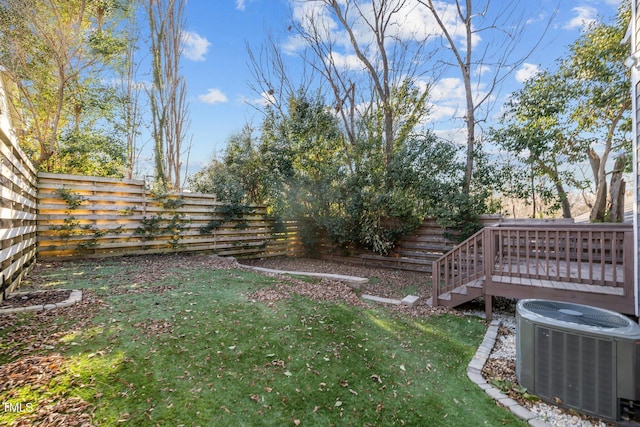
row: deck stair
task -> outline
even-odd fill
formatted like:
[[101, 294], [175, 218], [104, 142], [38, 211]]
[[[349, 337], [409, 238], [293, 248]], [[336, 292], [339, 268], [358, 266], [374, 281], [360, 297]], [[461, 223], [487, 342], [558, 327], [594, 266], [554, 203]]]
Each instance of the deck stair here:
[[[482, 280], [475, 280], [473, 281], [442, 294], [438, 295], [438, 306], [451, 307], [456, 307], [472, 300], [483, 296], [483, 285]], [[430, 297], [427, 301], [428, 304], [433, 305], [433, 301]]]
[[510, 224], [506, 223], [484, 228], [433, 263], [433, 276], [432, 297], [427, 301], [434, 306], [455, 307], [479, 297], [484, 297], [487, 319], [492, 316], [492, 296], [501, 296], [512, 298], [539, 298], [582, 303], [612, 310], [627, 314], [634, 314], [637, 308], [634, 299], [633, 260], [633, 229], [625, 224], [550, 224], [546, 223]]

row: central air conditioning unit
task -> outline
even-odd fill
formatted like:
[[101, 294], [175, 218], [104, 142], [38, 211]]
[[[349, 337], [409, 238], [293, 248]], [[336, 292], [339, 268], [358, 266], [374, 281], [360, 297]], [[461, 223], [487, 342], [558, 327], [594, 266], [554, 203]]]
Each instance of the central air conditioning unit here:
[[543, 400], [614, 422], [627, 422], [631, 425], [640, 425], [640, 326], [630, 319], [616, 312], [584, 305], [535, 299], [519, 300], [516, 310], [516, 373], [519, 384], [530, 393], [538, 396]]

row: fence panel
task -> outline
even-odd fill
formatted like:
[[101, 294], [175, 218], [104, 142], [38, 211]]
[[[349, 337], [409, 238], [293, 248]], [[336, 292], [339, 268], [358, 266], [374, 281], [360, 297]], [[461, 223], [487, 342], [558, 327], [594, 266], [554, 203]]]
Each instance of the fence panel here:
[[[383, 256], [370, 251], [353, 248], [339, 248], [331, 242], [324, 241], [320, 248], [320, 253], [323, 258], [331, 260], [359, 265], [375, 267], [385, 267], [431, 274], [433, 263], [454, 248], [457, 244], [449, 233], [439, 225], [435, 219], [425, 218], [422, 224], [414, 231], [404, 236], [389, 255]], [[503, 218], [499, 215], [481, 215], [480, 220], [483, 225], [487, 226], [499, 223]]]
[[207, 251], [223, 255], [243, 258], [285, 255], [295, 255], [297, 249], [295, 228], [286, 223], [279, 224], [268, 216], [265, 206], [245, 206], [238, 212], [228, 210], [229, 206], [217, 201], [213, 195], [182, 192], [171, 193], [162, 197], [155, 196], [146, 189], [144, 181], [39, 173], [38, 258], [63, 257], [95, 257], [185, 251]]
[[25, 154], [19, 147], [16, 137], [12, 130], [12, 123], [11, 110], [7, 104], [3, 87], [0, 83], [0, 241], [0, 302], [5, 294], [14, 290], [20, 283], [22, 278], [31, 268], [35, 264], [36, 254], [36, 219], [37, 215], [36, 184], [36, 173], [34, 167]]

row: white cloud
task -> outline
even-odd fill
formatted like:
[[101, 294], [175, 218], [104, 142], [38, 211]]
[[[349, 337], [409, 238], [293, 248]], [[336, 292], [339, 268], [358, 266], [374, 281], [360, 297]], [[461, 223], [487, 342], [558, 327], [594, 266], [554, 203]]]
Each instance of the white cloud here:
[[184, 50], [183, 53], [185, 57], [191, 60], [198, 61], [205, 61], [205, 56], [211, 43], [204, 37], [201, 36], [195, 32], [188, 31], [184, 33], [182, 38]]
[[444, 140], [452, 143], [459, 146], [466, 146], [467, 140], [466, 141], [467, 133], [466, 128], [462, 127], [461, 128], [445, 129], [435, 129], [434, 131], [435, 135]]
[[572, 12], [577, 15], [573, 18], [563, 26], [563, 29], [568, 30], [573, 30], [587, 27], [590, 24], [597, 21], [598, 12], [596, 8], [589, 6], [580, 6], [572, 8]]
[[456, 115], [457, 109], [453, 107], [444, 105], [434, 104], [429, 104], [429, 112], [428, 119], [433, 121], [450, 120]]
[[491, 71], [492, 70], [490, 66], [482, 64], [480, 64], [473, 70], [473, 74], [477, 76], [480, 76]]
[[243, 11], [245, 10], [246, 5], [246, 1], [244, 0], [236, 0], [236, 9]]
[[[402, 3], [402, 7], [398, 8], [387, 24], [387, 35], [390, 41], [428, 43], [443, 35], [442, 31], [430, 11], [425, 6], [418, 6], [413, 2], [405, 3], [393, 0], [394, 8]], [[353, 52], [349, 33], [345, 31], [335, 16], [322, 1], [301, 1], [289, 0], [292, 7], [294, 21], [311, 33], [317, 32], [320, 39], [330, 41], [334, 50], [339, 50], [346, 55]], [[375, 47], [375, 37], [370, 27], [367, 23], [375, 21], [373, 5], [369, 0], [361, 3], [357, 10], [350, 10], [348, 15], [349, 25], [363, 52], [368, 56], [377, 51]], [[457, 9], [449, 2], [435, 0], [435, 6], [439, 13], [441, 18], [453, 37], [462, 49], [465, 45], [466, 29], [459, 19]], [[302, 49], [308, 44], [303, 40], [291, 36], [283, 46], [285, 52], [293, 53]], [[483, 41], [478, 31], [473, 31], [471, 43], [474, 47]], [[344, 0], [338, 0], [339, 5], [344, 5]], [[369, 60], [376, 61], [371, 56]]]
[[516, 71], [515, 76], [517, 82], [522, 83], [531, 78], [540, 72], [540, 69], [538, 65], [528, 63], [524, 63], [521, 68]]
[[465, 91], [463, 81], [459, 78], [454, 78], [450, 77], [448, 78], [444, 78], [438, 81], [435, 85], [431, 87], [431, 98], [437, 102], [454, 99], [456, 100], [465, 99]]
[[[446, 121], [462, 119], [466, 111], [466, 93], [463, 80], [459, 78], [448, 77], [437, 81], [430, 89], [430, 114], [429, 118], [435, 121]], [[474, 101], [476, 105], [487, 97], [485, 102], [490, 104], [495, 98], [487, 93], [487, 88], [485, 83], [477, 83], [472, 87]]]
[[200, 95], [198, 97], [198, 101], [209, 104], [223, 103], [228, 101], [227, 96], [223, 92], [218, 89], [210, 88], [206, 94]]
[[542, 11], [536, 16], [530, 18], [526, 20], [525, 24], [528, 25], [533, 24], [538, 22], [542, 22], [549, 18], [546, 12]]
[[276, 105], [276, 99], [273, 93], [261, 92], [259, 97], [251, 99], [245, 98], [244, 97], [241, 101], [244, 103], [255, 106], [262, 106], [264, 107], [272, 105]]
[[355, 71], [359, 71], [364, 69], [364, 65], [357, 56], [358, 55], [353, 54], [343, 55], [337, 52], [333, 52], [331, 55], [332, 61], [338, 69], [343, 69]]

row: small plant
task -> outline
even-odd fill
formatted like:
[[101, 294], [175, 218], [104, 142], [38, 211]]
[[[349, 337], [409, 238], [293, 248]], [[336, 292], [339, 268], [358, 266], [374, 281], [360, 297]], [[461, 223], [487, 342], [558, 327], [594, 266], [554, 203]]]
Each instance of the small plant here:
[[164, 219], [161, 214], [150, 217], [144, 216], [141, 220], [141, 224], [134, 232], [135, 235], [140, 235], [143, 241], [151, 240], [157, 236], [160, 232], [160, 224]]
[[63, 225], [52, 225], [48, 228], [53, 231], [57, 231], [59, 236], [67, 241], [73, 235], [77, 234], [80, 226], [80, 221], [74, 216], [69, 214], [63, 221]]
[[133, 215], [135, 211], [135, 207], [127, 207], [127, 208], [117, 211], [117, 214], [123, 216], [129, 216]]
[[[57, 232], [61, 238], [68, 241], [73, 236], [86, 234], [87, 232], [91, 234], [91, 238], [87, 241], [78, 243], [75, 250], [80, 253], [85, 253], [90, 249], [97, 247], [100, 238], [107, 234], [107, 230], [101, 230], [93, 225], [82, 225], [79, 219], [71, 213], [78, 209], [86, 199], [86, 198], [66, 188], [60, 188], [55, 191], [65, 202], [68, 208], [65, 212], [67, 216], [61, 225], [51, 225], [49, 229]], [[122, 231], [120, 226], [114, 232], [118, 233]]]
[[[255, 209], [245, 204], [236, 201], [224, 204], [220, 208], [220, 213], [222, 217], [222, 220], [217, 219], [213, 219], [203, 226], [199, 227], [199, 232], [204, 235], [209, 234], [220, 228], [226, 223], [235, 222], [232, 228], [239, 229], [246, 229], [250, 227], [249, 222], [243, 217], [254, 213]], [[212, 215], [217, 216], [217, 212], [213, 211]]]
[[175, 210], [185, 205], [183, 198], [170, 199], [168, 198], [164, 200], [163, 199], [162, 204], [163, 208], [171, 210]]
[[219, 229], [224, 223], [223, 221], [217, 220], [210, 220], [206, 225], [202, 226], [199, 227], [199, 232], [204, 235], [209, 234], [215, 230]]
[[188, 222], [185, 218], [185, 214], [176, 213], [176, 209], [184, 206], [185, 201], [181, 198], [170, 198], [168, 194], [164, 193], [160, 194], [154, 194], [153, 198], [161, 203], [162, 208], [166, 211], [150, 217], [144, 216], [141, 221], [141, 225], [134, 231], [134, 235], [140, 235], [143, 241], [149, 241], [161, 236], [168, 236], [167, 241], [172, 248], [178, 248], [180, 238], [185, 229]]
[[182, 233], [186, 227], [185, 215], [175, 213], [165, 228], [165, 229], [171, 236], [168, 241], [172, 248], [177, 248], [180, 246], [179, 243], [180, 237]]
[[513, 381], [500, 378], [494, 378], [489, 382], [503, 393], [508, 394], [512, 392], [516, 394], [527, 400], [534, 401], [541, 400], [536, 396], [528, 393], [527, 388], [521, 386]]
[[63, 187], [56, 190], [56, 193], [64, 200], [68, 207], [68, 210], [72, 211], [77, 209], [86, 199], [86, 198]]

